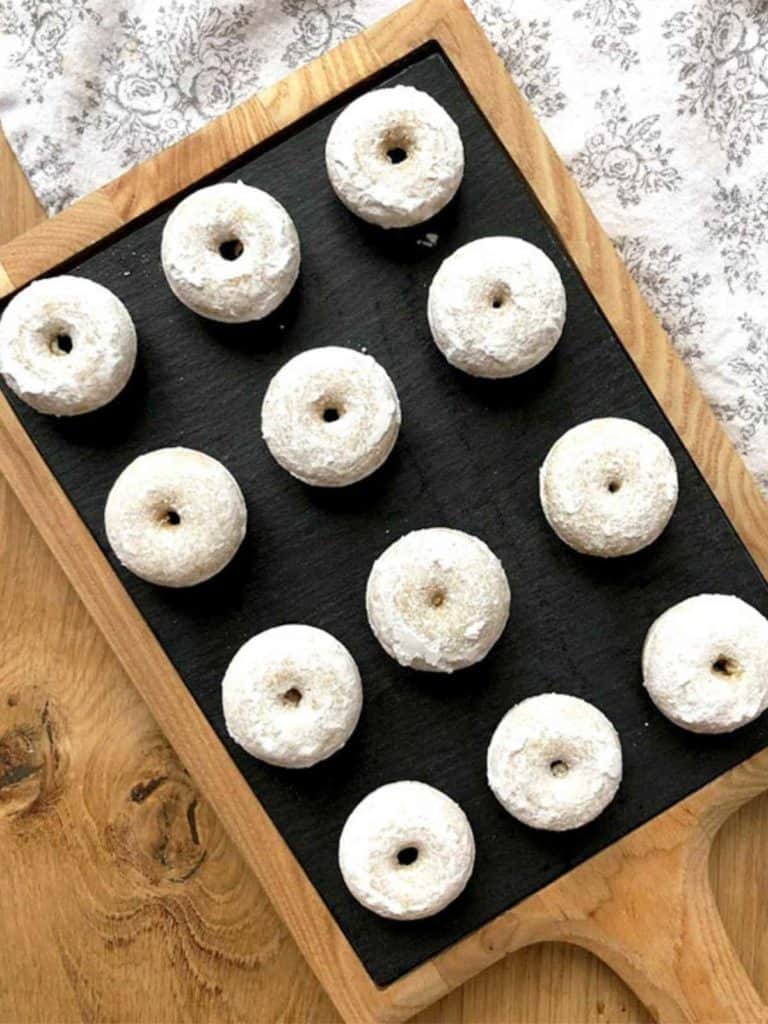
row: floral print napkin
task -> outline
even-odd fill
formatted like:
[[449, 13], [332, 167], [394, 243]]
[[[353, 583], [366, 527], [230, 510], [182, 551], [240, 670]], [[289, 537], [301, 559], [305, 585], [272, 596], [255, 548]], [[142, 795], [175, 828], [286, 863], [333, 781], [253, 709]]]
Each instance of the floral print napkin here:
[[[768, 489], [768, 0], [469, 0], [474, 11], [686, 361], [764, 489]], [[400, 0], [0, 0], [0, 122], [40, 200], [51, 213], [160, 149], [400, 5]]]

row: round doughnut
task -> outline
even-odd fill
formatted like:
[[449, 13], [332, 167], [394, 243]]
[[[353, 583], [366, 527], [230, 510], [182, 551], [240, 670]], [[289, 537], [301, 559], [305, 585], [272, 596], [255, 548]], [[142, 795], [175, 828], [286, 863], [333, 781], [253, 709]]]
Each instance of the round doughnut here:
[[105, 507], [105, 527], [108, 540], [118, 560], [133, 573], [148, 582], [175, 588], [196, 585], [215, 575], [227, 565], [236, 553], [245, 535], [247, 515], [244, 499], [236, 480], [219, 461], [201, 452], [181, 447], [159, 449], [138, 457], [125, 468], [110, 490]]
[[262, 434], [272, 456], [289, 473], [306, 484], [325, 487], [342, 487], [359, 481], [373, 473], [385, 462], [396, 442], [401, 422], [400, 406], [396, 390], [388, 374], [374, 358], [351, 349], [330, 346], [302, 352], [284, 365], [271, 380], [262, 405]]
[[450, 364], [474, 376], [488, 378], [507, 378], [523, 373], [542, 361], [552, 350], [561, 336], [566, 310], [566, 294], [557, 268], [541, 249], [519, 238], [511, 237], [487, 237], [470, 242], [457, 250], [442, 263], [430, 285], [427, 313], [433, 339]]
[[753, 607], [737, 597], [718, 594], [703, 594], [686, 599], [671, 607], [654, 621], [647, 633], [642, 654], [642, 668], [644, 685], [657, 708], [678, 726], [696, 733], [722, 733], [732, 731], [756, 719], [768, 707], [768, 620]]
[[551, 448], [540, 470], [540, 496], [543, 512], [549, 524], [560, 539], [580, 553], [608, 558], [632, 554], [646, 547], [658, 538], [670, 520], [678, 499], [678, 479], [674, 459], [664, 442], [649, 429], [633, 421], [619, 418], [603, 418], [587, 421], [568, 430]]
[[613, 799], [622, 778], [622, 754], [619, 736], [608, 718], [592, 704], [570, 695], [548, 693], [525, 699], [510, 709], [501, 720], [492, 737], [487, 753], [487, 770], [489, 786], [503, 807], [518, 820], [533, 828], [555, 831], [565, 831], [583, 826], [598, 816]]
[[290, 768], [308, 767], [329, 757], [343, 747], [356, 727], [362, 706], [362, 686], [356, 663], [345, 647], [328, 632], [308, 625], [288, 624], [268, 629], [253, 637], [240, 648], [230, 663], [222, 683], [223, 708], [227, 730], [234, 741], [255, 757], [268, 763]]
[[408, 533], [390, 545], [374, 563], [368, 579], [366, 595], [367, 614], [372, 630], [385, 651], [401, 665], [422, 671], [451, 673], [477, 663], [485, 657], [503, 632], [509, 615], [510, 591], [504, 567], [487, 545], [479, 538], [455, 529], [429, 528]]
[[240, 182], [224, 182], [201, 189], [186, 197], [170, 214], [163, 230], [161, 249], [162, 266], [169, 286], [179, 300], [199, 315], [215, 321], [238, 323], [260, 320], [275, 310], [289, 294], [298, 276], [300, 261], [299, 239], [293, 221], [283, 206], [268, 193]]
[[372, 91], [353, 101], [335, 120], [326, 142], [326, 165], [331, 184], [340, 201], [361, 219], [385, 228], [401, 228], [421, 223], [435, 215], [452, 199], [462, 180], [464, 168], [464, 151], [458, 128], [446, 111], [428, 94], [413, 87], [400, 85]]
[[0, 320], [0, 371], [9, 387], [25, 402], [37, 411], [58, 416], [70, 416], [90, 412], [107, 404], [124, 388], [134, 368], [137, 346], [136, 332], [131, 317], [123, 303], [107, 288], [85, 278], [65, 275], [35, 281], [10, 300]]
[[416, 920], [434, 915], [456, 899], [464, 889], [472, 873], [475, 855], [474, 839], [470, 823], [459, 805], [438, 789], [418, 781], [398, 781], [380, 787], [369, 794], [356, 806], [345, 823], [339, 842], [339, 860], [342, 876], [352, 895], [365, 907], [383, 917], [400, 920]]

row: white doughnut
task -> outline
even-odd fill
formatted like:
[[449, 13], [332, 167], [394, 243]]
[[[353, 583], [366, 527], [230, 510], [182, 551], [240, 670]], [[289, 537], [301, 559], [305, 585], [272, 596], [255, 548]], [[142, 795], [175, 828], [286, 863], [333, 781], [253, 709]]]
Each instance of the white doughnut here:
[[359, 481], [373, 473], [385, 462], [396, 442], [401, 422], [400, 406], [396, 390], [386, 371], [371, 357], [351, 349], [329, 346], [306, 351], [293, 358], [280, 369], [271, 380], [262, 405], [262, 434], [271, 454], [284, 469], [306, 484], [325, 487], [342, 487]]
[[169, 286], [179, 300], [199, 315], [215, 321], [238, 323], [260, 320], [276, 309], [289, 294], [298, 276], [300, 261], [299, 239], [293, 221], [283, 206], [267, 192], [241, 183], [224, 182], [204, 188], [186, 197], [170, 214], [163, 230], [161, 249], [162, 266]]
[[568, 430], [551, 448], [540, 470], [540, 500], [545, 517], [559, 538], [580, 553], [608, 558], [632, 554], [655, 542], [667, 525], [677, 504], [678, 480], [674, 459], [664, 442], [650, 430], [633, 421], [617, 417], [590, 420]]
[[566, 312], [566, 294], [557, 268], [541, 249], [519, 238], [511, 237], [487, 237], [470, 242], [457, 250], [442, 263], [430, 286], [427, 311], [432, 337], [450, 364], [474, 376], [489, 378], [507, 378], [523, 373], [542, 361], [552, 350], [561, 336]]
[[369, 92], [352, 102], [335, 120], [326, 143], [326, 165], [331, 184], [341, 202], [362, 219], [385, 228], [401, 228], [421, 223], [436, 214], [452, 199], [462, 180], [464, 168], [464, 151], [458, 128], [446, 111], [427, 93], [409, 86], [398, 85]]
[[418, 781], [398, 781], [380, 787], [369, 794], [356, 806], [345, 823], [339, 842], [339, 863], [344, 880], [352, 895], [365, 907], [383, 917], [400, 920], [416, 920], [434, 915], [456, 899], [464, 889], [472, 873], [475, 855], [474, 839], [470, 823], [459, 805], [438, 789]]
[[654, 621], [647, 633], [642, 654], [642, 666], [644, 685], [657, 708], [678, 726], [697, 733], [723, 733], [737, 729], [761, 715], [768, 705], [768, 620], [754, 608], [737, 597], [717, 594], [703, 594], [686, 599], [671, 607]]
[[485, 657], [503, 632], [509, 615], [510, 591], [504, 567], [487, 545], [479, 538], [455, 529], [429, 528], [408, 533], [389, 546], [373, 565], [367, 582], [366, 605], [369, 622], [376, 637], [387, 653], [401, 665], [423, 671], [451, 673], [477, 663]]
[[622, 777], [622, 752], [618, 734], [609, 719], [590, 703], [569, 695], [546, 693], [523, 700], [508, 711], [497, 726], [488, 748], [487, 769], [489, 786], [503, 807], [519, 821], [533, 828], [555, 831], [565, 831], [583, 826], [598, 816], [614, 798]]
[[219, 461], [201, 452], [181, 447], [159, 449], [138, 457], [124, 469], [110, 490], [105, 507], [105, 525], [108, 540], [118, 560], [133, 573], [148, 582], [170, 587], [186, 587], [200, 583], [215, 575], [230, 562], [244, 538], [247, 516], [245, 502], [236, 480]]
[[222, 683], [223, 708], [227, 730], [234, 741], [255, 757], [268, 763], [290, 768], [308, 767], [329, 757], [343, 747], [354, 730], [359, 718], [362, 704], [361, 680], [355, 661], [345, 647], [328, 632], [308, 625], [289, 624], [268, 629], [247, 641], [238, 651], [230, 663]]
[[136, 330], [124, 304], [108, 289], [85, 278], [66, 275], [43, 279], [32, 283], [13, 298], [0, 318], [0, 371], [9, 387], [25, 402], [37, 411], [58, 416], [70, 416], [90, 412], [107, 404], [124, 388], [134, 368], [137, 346]]

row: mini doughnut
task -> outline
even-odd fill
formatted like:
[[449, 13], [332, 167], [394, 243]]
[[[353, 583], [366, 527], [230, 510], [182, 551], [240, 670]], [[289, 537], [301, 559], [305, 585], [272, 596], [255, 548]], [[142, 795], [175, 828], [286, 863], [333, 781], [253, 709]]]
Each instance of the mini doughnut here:
[[37, 411], [58, 416], [70, 416], [90, 412], [107, 404], [124, 388], [132, 373], [136, 359], [137, 339], [132, 319], [123, 303], [108, 289], [86, 278], [65, 275], [35, 281], [10, 300], [0, 320], [0, 370], [8, 386], [25, 402]]
[[308, 625], [288, 624], [268, 629], [253, 637], [240, 648], [230, 663], [222, 683], [223, 708], [227, 730], [234, 741], [255, 757], [271, 764], [291, 768], [308, 767], [329, 757], [343, 747], [354, 730], [359, 718], [362, 704], [361, 680], [355, 661], [344, 646], [329, 633]]
[[446, 111], [428, 94], [413, 87], [401, 85], [372, 91], [353, 101], [335, 120], [326, 143], [326, 165], [331, 184], [340, 201], [362, 219], [385, 228], [401, 228], [421, 223], [436, 214], [452, 199], [462, 180], [464, 168], [464, 151], [458, 128]]
[[396, 390], [386, 371], [372, 357], [350, 349], [330, 346], [310, 350], [296, 356], [283, 366], [271, 380], [262, 405], [262, 434], [272, 456], [289, 473], [306, 484], [325, 487], [342, 487], [356, 482], [370, 475], [385, 462], [396, 442], [401, 422], [400, 406]]
[[510, 591], [504, 567], [487, 545], [479, 538], [455, 529], [429, 528], [408, 533], [389, 546], [373, 565], [367, 582], [366, 609], [372, 630], [385, 651], [401, 665], [423, 671], [451, 673], [477, 663], [485, 657], [503, 632], [509, 615]]
[[175, 588], [192, 586], [213, 577], [230, 562], [244, 538], [247, 518], [245, 502], [236, 480], [220, 462], [201, 452], [181, 447], [159, 449], [138, 457], [125, 468], [110, 490], [105, 507], [105, 525], [108, 540], [118, 560], [133, 573], [148, 582]]
[[275, 310], [289, 294], [298, 276], [300, 261], [299, 239], [293, 221], [283, 206], [268, 193], [240, 182], [224, 182], [201, 189], [182, 200], [169, 216], [163, 231], [161, 249], [162, 266], [169, 286], [179, 300], [199, 315], [215, 321], [237, 323], [260, 320]]
[[678, 482], [675, 462], [668, 448], [656, 434], [636, 422], [619, 418], [604, 418], [587, 421], [568, 430], [551, 448], [540, 470], [540, 496], [543, 512], [549, 524], [560, 539], [580, 553], [608, 558], [632, 554], [655, 542], [667, 525], [677, 504]]
[[342, 876], [351, 893], [363, 906], [385, 918], [401, 920], [416, 920], [436, 914], [457, 898], [464, 889], [472, 873], [475, 855], [474, 839], [470, 823], [459, 805], [438, 789], [418, 781], [398, 781], [380, 787], [369, 794], [356, 806], [345, 823], [339, 842], [339, 860]]
[[457, 250], [442, 263], [430, 286], [427, 313], [433, 339], [450, 364], [474, 376], [488, 378], [507, 378], [523, 373], [542, 361], [552, 350], [561, 336], [566, 312], [566, 294], [557, 268], [541, 249], [519, 238], [511, 237], [487, 237], [470, 242]]
[[614, 798], [622, 777], [622, 754], [619, 736], [608, 718], [590, 703], [570, 695], [546, 693], [523, 700], [508, 711], [497, 726], [488, 748], [487, 769], [489, 786], [503, 807], [516, 819], [533, 828], [555, 831], [563, 831], [581, 827], [596, 818]]
[[671, 607], [654, 621], [647, 633], [642, 654], [642, 666], [644, 685], [657, 708], [676, 725], [695, 733], [721, 733], [733, 731], [760, 716], [768, 705], [768, 620], [753, 607], [737, 597], [718, 594], [703, 594], [686, 599]]

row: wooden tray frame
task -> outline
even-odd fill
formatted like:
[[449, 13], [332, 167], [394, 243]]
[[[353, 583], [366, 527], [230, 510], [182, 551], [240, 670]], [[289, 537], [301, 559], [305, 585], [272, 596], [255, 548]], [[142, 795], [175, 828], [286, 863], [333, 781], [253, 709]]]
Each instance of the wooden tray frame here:
[[[574, 942], [600, 956], [629, 984], [657, 1018], [668, 1021], [768, 1023], [768, 1010], [753, 988], [724, 931], [708, 882], [708, 855], [714, 835], [726, 817], [768, 785], [768, 749], [751, 758], [386, 988], [375, 987], [322, 901], [211, 729], [165, 654], [4, 398], [0, 397], [0, 467], [157, 720], [261, 882], [323, 986], [346, 1021], [363, 1024], [404, 1021], [512, 950], [547, 939]], [[521, 170], [600, 307], [709, 484], [763, 574], [768, 574], [768, 506], [581, 195], [462, 0], [416, 0], [382, 21], [0, 249], [0, 298], [85, 250], [353, 86], [431, 41], [438, 42], [512, 159]]]

